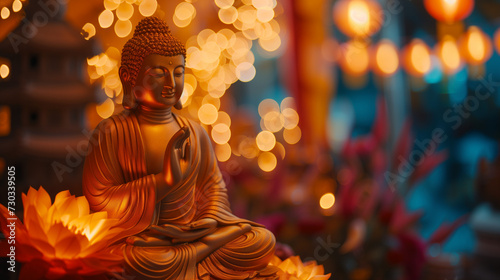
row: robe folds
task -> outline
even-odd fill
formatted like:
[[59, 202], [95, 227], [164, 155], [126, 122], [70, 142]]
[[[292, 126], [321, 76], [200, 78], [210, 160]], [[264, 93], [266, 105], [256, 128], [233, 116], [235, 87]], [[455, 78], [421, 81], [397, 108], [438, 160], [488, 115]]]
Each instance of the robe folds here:
[[[123, 230], [120, 236], [119, 248], [123, 252], [128, 271], [133, 271], [139, 279], [227, 279], [274, 278], [274, 272], [266, 267], [274, 252], [275, 240], [273, 234], [258, 224], [235, 216], [230, 209], [226, 189], [208, 135], [200, 125], [179, 116], [174, 116], [181, 127], [186, 126], [190, 132], [189, 140], [191, 150], [192, 162], [182, 183], [172, 188], [161, 202], [157, 203], [155, 175], [147, 173], [145, 151], [138, 120], [134, 112], [126, 111], [101, 122], [95, 130], [89, 144], [89, 150], [84, 164], [83, 191], [93, 211], [107, 211], [109, 217], [119, 219], [119, 226]], [[218, 227], [243, 223], [252, 224], [252, 230], [225, 244], [200, 262], [196, 264], [196, 249], [193, 244], [187, 243], [168, 246], [146, 247], [136, 246], [125, 243], [124, 238], [146, 231], [151, 225], [184, 225], [205, 218], [211, 218], [217, 221]]]

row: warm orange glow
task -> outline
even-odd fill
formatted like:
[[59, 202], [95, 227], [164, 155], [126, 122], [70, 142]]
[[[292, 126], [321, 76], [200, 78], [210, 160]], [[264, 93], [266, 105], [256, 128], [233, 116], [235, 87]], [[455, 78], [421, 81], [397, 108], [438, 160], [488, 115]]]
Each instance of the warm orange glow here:
[[279, 105], [275, 100], [271, 99], [265, 99], [261, 101], [258, 107], [258, 111], [260, 116], [263, 118], [264, 118], [266, 114], [272, 111], [279, 112]]
[[424, 5], [428, 12], [432, 16], [439, 21], [450, 23], [462, 20], [469, 16], [472, 11], [474, 7], [474, 0], [424, 0]]
[[246, 137], [239, 143], [238, 148], [238, 152], [244, 157], [250, 159], [257, 157], [259, 153], [259, 150], [257, 146], [256, 147], [255, 139], [254, 139]]
[[284, 129], [283, 132], [283, 137], [284, 139], [287, 143], [292, 145], [298, 143], [301, 138], [301, 130], [298, 125], [292, 129]]
[[112, 11], [108, 10], [104, 10], [99, 16], [98, 19], [99, 23], [102, 28], [107, 28], [111, 26], [114, 20], [114, 15]]
[[482, 30], [475, 26], [471, 26], [463, 36], [462, 47], [462, 52], [466, 60], [469, 64], [476, 65], [485, 63], [491, 56], [493, 51], [492, 43], [490, 39]]
[[19, 0], [15, 0], [12, 5], [12, 8], [13, 12], [17, 12], [21, 10], [23, 5], [21, 1]]
[[[22, 198], [24, 210], [24, 225], [16, 218], [16, 245], [23, 246], [25, 252], [29, 252], [30, 256], [21, 256], [25, 259], [39, 258], [51, 264], [51, 271], [57, 271], [58, 275], [62, 275], [76, 279], [81, 277], [69, 276], [73, 273], [103, 273], [112, 268], [107, 265], [120, 265], [120, 258], [113, 257], [108, 246], [123, 229], [117, 228], [111, 229], [119, 220], [108, 218], [107, 212], [90, 213], [89, 203], [84, 196], [77, 197], [70, 195], [68, 190], [57, 193], [53, 205], [48, 193], [41, 187], [38, 191], [30, 187], [27, 195], [23, 193]], [[94, 266], [88, 267], [86, 257], [92, 260], [89, 262], [113, 261], [105, 266]], [[12, 218], [4, 206], [0, 204], [0, 212], [3, 219]], [[76, 270], [71, 268], [80, 267]]]
[[407, 46], [406, 46], [403, 52], [403, 59], [405, 70], [409, 73], [415, 76], [420, 77], [428, 73], [431, 69], [431, 61], [430, 50], [428, 46], [424, 42], [419, 39], [415, 39]]
[[461, 58], [458, 46], [455, 40], [451, 36], [446, 36], [436, 47], [436, 52], [440, 59], [443, 66], [443, 69], [445, 73], [450, 75], [455, 73], [459, 70], [462, 65], [462, 58]]
[[83, 27], [81, 33], [84, 37], [87, 41], [88, 40], [93, 37], [96, 33], [96, 31], [95, 26], [91, 23], [86, 23]]
[[374, 69], [378, 74], [383, 76], [387, 76], [391, 75], [395, 73], [399, 66], [399, 58], [398, 51], [395, 45], [391, 41], [387, 40], [382, 40], [375, 48], [375, 58]]
[[299, 116], [297, 112], [292, 108], [285, 108], [283, 109], [282, 110], [282, 114], [284, 118], [284, 122], [283, 127], [285, 127], [287, 129], [292, 129], [296, 127], [298, 125], [299, 121]]
[[340, 61], [340, 65], [343, 71], [353, 76], [360, 76], [364, 74], [368, 71], [369, 63], [369, 56], [367, 48], [364, 44], [360, 42], [350, 41], [342, 45], [342, 55]]
[[228, 142], [231, 136], [231, 132], [229, 126], [223, 123], [218, 123], [220, 124], [217, 124], [213, 127], [211, 132], [212, 138], [213, 139], [215, 143], [222, 145]]
[[114, 102], [110, 99], [108, 98], [101, 104], [96, 107], [97, 112], [100, 117], [104, 119], [109, 118], [114, 113], [115, 105], [114, 107]]
[[500, 55], [500, 28], [498, 28], [495, 33], [494, 36], [494, 42], [496, 50]]
[[261, 151], [269, 151], [273, 149], [276, 143], [276, 139], [273, 133], [269, 131], [262, 131], [257, 135], [256, 139], [256, 143], [258, 147]]
[[7, 7], [3, 7], [1, 10], [0, 15], [2, 19], [7, 19], [10, 15], [10, 11]]
[[129, 21], [131, 20], [117, 20], [114, 27], [115, 32], [118, 37], [123, 38], [127, 36], [131, 33], [132, 29], [132, 23]]
[[322, 209], [329, 209], [334, 206], [335, 200], [335, 196], [331, 193], [325, 193], [320, 199], [319, 203]]
[[263, 119], [264, 129], [266, 129], [272, 132], [277, 132], [283, 128], [285, 121], [285, 119], [283, 115], [276, 111], [271, 111], [266, 114]]
[[156, 0], [144, 0], [140, 3], [139, 7], [139, 11], [141, 14], [142, 15], [146, 17], [151, 16], [156, 12], [157, 6], [158, 5]]
[[0, 106], [0, 136], [5, 136], [10, 134], [11, 128], [11, 112], [10, 107], [6, 106]]
[[255, 76], [256, 74], [256, 70], [252, 63], [246, 62], [241, 62], [236, 68], [236, 75], [240, 81], [244, 82], [248, 82], [252, 80]]
[[304, 263], [301, 260], [299, 256], [293, 256], [288, 258], [283, 261], [276, 256], [275, 255], [269, 264], [276, 266], [281, 269], [278, 273], [279, 279], [289, 279], [312, 280], [326, 280], [330, 279], [331, 274], [325, 274], [323, 266], [316, 263], [316, 261], [311, 261]]
[[218, 161], [223, 162], [228, 161], [231, 156], [232, 153], [230, 152], [232, 151], [230, 145], [227, 143], [224, 144], [215, 146], [215, 153], [217, 157]]
[[10, 69], [8, 65], [4, 64], [3, 63], [0, 67], [0, 76], [3, 80], [4, 79], [8, 77], [10, 73]]
[[212, 104], [208, 103], [201, 106], [198, 111], [198, 117], [200, 121], [204, 124], [209, 125], [215, 123], [218, 117], [218, 112], [217, 108]]
[[366, 37], [371, 35], [378, 31], [383, 23], [383, 18], [380, 6], [377, 1], [371, 0], [340, 0], [335, 3], [333, 11], [333, 19], [337, 27], [345, 34], [352, 37]]
[[130, 4], [126, 2], [122, 2], [117, 8], [116, 11], [116, 15], [118, 18], [119, 19], [125, 21], [125, 20], [129, 20], [132, 16], [134, 12], [134, 7]]
[[221, 9], [224, 9], [230, 7], [234, 4], [234, 0], [215, 0], [215, 4]]
[[262, 152], [259, 156], [257, 162], [258, 160], [258, 165], [261, 169], [262, 170], [266, 172], [270, 172], [276, 168], [277, 163], [277, 159], [275, 155], [273, 153], [269, 152]]

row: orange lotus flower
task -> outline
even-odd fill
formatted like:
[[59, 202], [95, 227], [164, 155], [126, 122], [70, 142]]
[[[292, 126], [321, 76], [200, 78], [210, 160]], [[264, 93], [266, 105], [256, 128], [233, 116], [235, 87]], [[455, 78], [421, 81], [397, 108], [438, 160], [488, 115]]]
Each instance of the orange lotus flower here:
[[331, 274], [325, 275], [323, 266], [316, 263], [316, 261], [311, 261], [304, 263], [301, 260], [299, 256], [293, 256], [288, 258], [283, 261], [276, 256], [270, 261], [270, 264], [276, 266], [282, 270], [279, 273], [280, 280], [326, 280], [330, 279]]
[[[24, 225], [4, 206], [0, 205], [0, 219], [3, 233], [7, 236], [13, 235], [6, 225], [15, 219], [15, 249], [16, 261], [24, 262], [20, 277], [26, 279], [80, 279], [90, 277], [95, 278], [100, 275], [104, 277], [106, 273], [115, 273], [121, 271], [120, 265], [123, 261], [121, 254], [113, 254], [113, 248], [109, 246], [115, 239], [121, 228], [110, 229], [116, 224], [117, 219], [107, 219], [107, 212], [99, 212], [90, 214], [89, 204], [85, 197], [77, 197], [70, 195], [69, 191], [63, 191], [57, 194], [53, 205], [49, 195], [41, 186], [38, 191], [30, 187], [27, 195], [21, 194], [24, 208]], [[11, 244], [2, 244], [10, 249]]]

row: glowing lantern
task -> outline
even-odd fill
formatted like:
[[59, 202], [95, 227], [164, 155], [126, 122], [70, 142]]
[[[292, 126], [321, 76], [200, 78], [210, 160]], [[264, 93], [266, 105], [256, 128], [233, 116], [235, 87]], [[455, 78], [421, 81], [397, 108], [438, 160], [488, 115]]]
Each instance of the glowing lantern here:
[[455, 40], [450, 36], [445, 36], [442, 41], [437, 44], [436, 49], [436, 53], [440, 59], [442, 64], [444, 73], [451, 75], [455, 73], [463, 66], [463, 62], [460, 53], [459, 48]]
[[[93, 277], [111, 272], [121, 272], [122, 256], [111, 253], [112, 247], [107, 247], [114, 242], [123, 229], [119, 228], [111, 228], [117, 224], [118, 219], [107, 219], [107, 212], [98, 212], [90, 214], [88, 202], [84, 196], [79, 197], [71, 196], [69, 191], [63, 191], [57, 194], [53, 205], [48, 193], [41, 187], [38, 191], [30, 187], [27, 195], [22, 194], [22, 198], [24, 210], [24, 224], [5, 207], [0, 204], [0, 221], [3, 226], [14, 219], [16, 224], [15, 230], [16, 244], [16, 259], [24, 263], [23, 268], [26, 279], [80, 279], [84, 276], [94, 275]], [[7, 227], [1, 227], [5, 235], [9, 235]]]
[[353, 41], [345, 43], [341, 46], [342, 51], [342, 55], [339, 61], [339, 63], [343, 71], [353, 76], [360, 76], [364, 74], [368, 71], [369, 65], [369, 54], [366, 46], [364, 43]]
[[378, 74], [382, 76], [389, 76], [395, 73], [399, 66], [399, 58], [398, 51], [395, 45], [391, 41], [387, 40], [383, 40], [375, 46], [373, 60], [372, 65], [373, 63], [373, 68], [376, 72]]
[[421, 77], [428, 73], [431, 69], [432, 62], [431, 61], [431, 50], [422, 40], [418, 39], [414, 39], [409, 45], [407, 45], [403, 51], [403, 66], [407, 72], [414, 76]]
[[475, 65], [482, 64], [490, 58], [492, 54], [492, 43], [488, 36], [479, 28], [475, 26], [471, 26], [464, 35], [462, 39], [462, 52], [466, 61], [470, 64]]
[[426, 9], [432, 17], [439, 21], [450, 23], [462, 20], [470, 15], [474, 7], [474, 0], [424, 0], [424, 5]]
[[380, 5], [375, 0], [341, 0], [336, 2], [333, 9], [333, 18], [336, 25], [344, 34], [353, 37], [367, 37], [377, 32], [383, 23], [383, 19]]
[[332, 208], [335, 202], [335, 196], [331, 193], [326, 193], [320, 198], [320, 202], [319, 202], [322, 209], [327, 209]]

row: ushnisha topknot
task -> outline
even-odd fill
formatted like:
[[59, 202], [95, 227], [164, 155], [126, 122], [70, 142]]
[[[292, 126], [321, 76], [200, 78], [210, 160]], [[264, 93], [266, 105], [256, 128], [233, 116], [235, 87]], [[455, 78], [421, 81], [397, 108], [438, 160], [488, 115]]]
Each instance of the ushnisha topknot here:
[[156, 54], [166, 56], [172, 56], [181, 55], [186, 56], [186, 50], [184, 46], [177, 38], [173, 37], [169, 28], [164, 21], [156, 17], [148, 17], [141, 20], [136, 27], [132, 38], [127, 41], [122, 50], [121, 65], [128, 68], [130, 77], [130, 82], [133, 89], [138, 73], [142, 66], [145, 57], [151, 54]]

